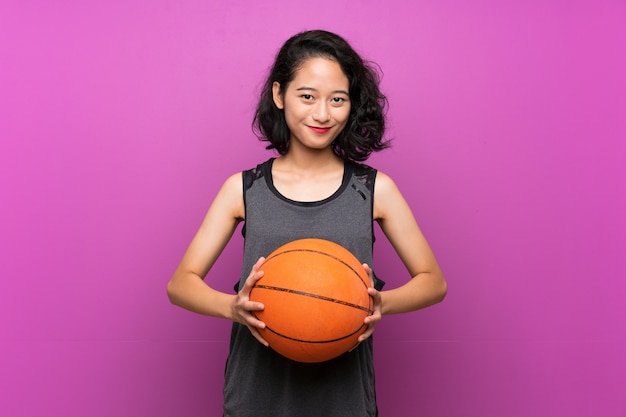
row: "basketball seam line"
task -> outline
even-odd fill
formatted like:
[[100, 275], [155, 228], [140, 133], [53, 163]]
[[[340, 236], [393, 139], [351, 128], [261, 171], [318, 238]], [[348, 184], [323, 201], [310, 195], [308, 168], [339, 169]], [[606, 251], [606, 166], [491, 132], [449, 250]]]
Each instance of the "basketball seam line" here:
[[339, 338], [320, 341], [305, 340], [292, 337], [282, 334], [269, 327], [266, 326], [265, 329], [273, 333], [282, 338], [297, 342], [313, 344], [323, 344], [336, 342], [341, 341], [350, 337], [354, 335], [360, 331], [364, 326], [364, 324], [355, 331], [347, 335], [343, 336]]
[[255, 285], [256, 288], [270, 290], [283, 292], [310, 297], [343, 305], [364, 311], [372, 315], [373, 311], [368, 308], [344, 301], [329, 297], [297, 290], [265, 285], [260, 285]]
[[359, 273], [350, 265], [340, 258], [326, 252], [320, 250], [301, 248], [297, 249], [291, 249], [285, 250], [266, 259], [265, 263], [276, 257], [286, 253], [303, 251], [304, 252], [309, 252], [321, 254], [329, 257], [341, 263], [347, 267], [356, 274], [360, 281], [367, 287], [367, 283], [363, 280]]

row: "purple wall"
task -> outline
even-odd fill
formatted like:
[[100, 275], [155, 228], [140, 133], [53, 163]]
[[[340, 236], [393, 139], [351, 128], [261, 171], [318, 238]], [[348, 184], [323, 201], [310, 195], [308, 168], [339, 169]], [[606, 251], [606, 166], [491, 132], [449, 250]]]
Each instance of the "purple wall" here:
[[[111, 0], [107, 2], [54, 1], [3, 2], [0, 11], [0, 412], [2, 416], [212, 416], [220, 414], [222, 376], [229, 332], [228, 322], [193, 315], [168, 304], [164, 287], [224, 178], [271, 156], [249, 131], [256, 91], [277, 47], [295, 31], [319, 27], [342, 33], [367, 57], [379, 62], [385, 73], [383, 86], [390, 99], [390, 134], [396, 139], [394, 148], [370, 159], [370, 163], [394, 177], [411, 204], [440, 261], [451, 289], [444, 303], [418, 313], [385, 317], [376, 332], [379, 399], [382, 417], [480, 417], [626, 416], [626, 304], [626, 115], [626, 5], [620, 0], [502, 2], [498, 0], [459, 1], [337, 1], [209, 2], [194, 0], [133, 1]], [[212, 284], [228, 291], [239, 274], [242, 241], [238, 234], [213, 270]], [[376, 248], [376, 271], [393, 287], [409, 277], [380, 232]]]

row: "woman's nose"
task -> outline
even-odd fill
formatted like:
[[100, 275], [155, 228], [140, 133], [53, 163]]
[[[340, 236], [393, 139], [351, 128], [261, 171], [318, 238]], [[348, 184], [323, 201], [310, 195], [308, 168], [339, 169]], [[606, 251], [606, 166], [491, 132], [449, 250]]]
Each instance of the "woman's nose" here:
[[313, 119], [321, 123], [325, 123], [329, 121], [331, 117], [326, 104], [327, 103], [321, 102], [316, 106], [315, 112], [314, 110], [313, 115]]

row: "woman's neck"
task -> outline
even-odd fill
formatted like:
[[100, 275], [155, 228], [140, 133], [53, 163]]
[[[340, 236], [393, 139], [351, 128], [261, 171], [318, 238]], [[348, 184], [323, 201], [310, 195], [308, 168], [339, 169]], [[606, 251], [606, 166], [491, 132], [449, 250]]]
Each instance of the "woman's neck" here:
[[283, 171], [287, 170], [294, 173], [307, 174], [323, 174], [335, 171], [343, 171], [344, 161], [334, 154], [330, 148], [322, 150], [308, 150], [303, 152], [297, 149], [291, 149], [284, 155], [278, 158], [274, 162], [274, 166]]

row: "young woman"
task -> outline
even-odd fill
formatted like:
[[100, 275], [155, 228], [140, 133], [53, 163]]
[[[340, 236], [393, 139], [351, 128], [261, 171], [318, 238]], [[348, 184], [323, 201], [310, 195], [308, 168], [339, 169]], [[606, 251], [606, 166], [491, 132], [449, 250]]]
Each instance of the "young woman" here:
[[[372, 332], [383, 315], [414, 311], [441, 301], [448, 290], [439, 266], [406, 201], [390, 177], [362, 163], [371, 153], [389, 146], [383, 139], [386, 100], [379, 90], [377, 73], [340, 36], [324, 31], [307, 31], [291, 37], [279, 51], [264, 88], [255, 114], [254, 125], [261, 139], [269, 142], [268, 149], [275, 149], [279, 155], [250, 170], [233, 175], [225, 181], [168, 285], [168, 294], [172, 303], [194, 312], [233, 321], [229, 354], [226, 365], [224, 391], [224, 416], [285, 417], [329, 416], [340, 417], [377, 415], [373, 360]], [[370, 291], [375, 312], [364, 320], [368, 327], [356, 348], [330, 361], [314, 364], [294, 362], [274, 352], [257, 330], [266, 326], [252, 314], [264, 308], [262, 304], [249, 300], [250, 289], [263, 274], [259, 269], [265, 256], [283, 244], [300, 238], [319, 238], [333, 241], [347, 248], [365, 265], [375, 285]], [[215, 291], [203, 280], [242, 220], [245, 240], [243, 268], [236, 295]], [[371, 269], [374, 235], [373, 220], [378, 223], [406, 266], [410, 279], [400, 287], [382, 291], [383, 282], [375, 277]]]

